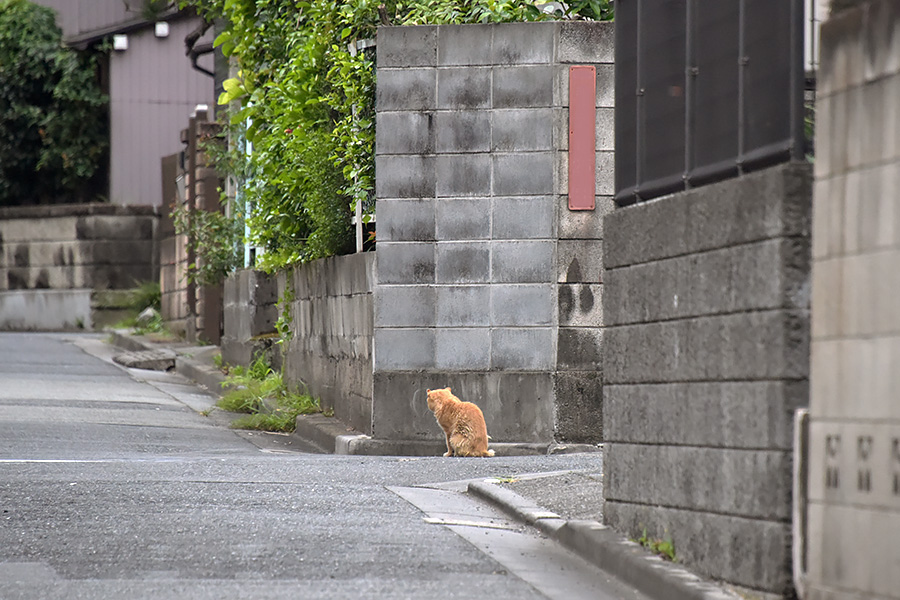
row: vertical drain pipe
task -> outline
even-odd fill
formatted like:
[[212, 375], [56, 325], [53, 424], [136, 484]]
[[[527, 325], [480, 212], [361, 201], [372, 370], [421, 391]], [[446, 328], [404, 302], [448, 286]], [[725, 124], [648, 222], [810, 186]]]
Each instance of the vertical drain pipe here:
[[794, 416], [792, 510], [792, 559], [793, 581], [797, 596], [801, 600], [806, 598], [807, 569], [808, 511], [808, 465], [809, 433], [809, 410], [806, 408], [796, 409]]

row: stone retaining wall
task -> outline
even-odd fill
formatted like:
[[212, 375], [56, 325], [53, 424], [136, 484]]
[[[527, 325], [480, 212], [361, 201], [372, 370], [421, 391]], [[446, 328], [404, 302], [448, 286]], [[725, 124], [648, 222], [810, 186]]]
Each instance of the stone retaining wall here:
[[765, 592], [786, 593], [790, 588], [792, 423], [794, 408], [807, 405], [809, 348], [809, 245], [811, 180], [809, 164], [790, 164], [612, 212], [605, 221], [604, 354], [605, 521], [634, 538], [646, 527], [650, 536], [673, 538], [679, 561], [705, 575]]
[[[91, 328], [90, 301], [86, 305], [82, 298], [94, 290], [124, 289], [157, 279], [159, 270], [156, 242], [157, 212], [153, 207], [127, 207], [104, 204], [83, 204], [0, 208], [0, 328], [29, 329]], [[72, 305], [61, 310], [68, 301]]]

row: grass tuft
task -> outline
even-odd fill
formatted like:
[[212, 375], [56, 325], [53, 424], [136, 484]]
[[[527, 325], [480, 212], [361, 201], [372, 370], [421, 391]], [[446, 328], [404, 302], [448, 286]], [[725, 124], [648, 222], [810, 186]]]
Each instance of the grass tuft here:
[[284, 432], [291, 432], [295, 429], [297, 416], [301, 414], [309, 414], [321, 411], [319, 401], [308, 394], [301, 394], [288, 389], [283, 380], [282, 374], [273, 370], [261, 355], [255, 359], [248, 368], [232, 367], [222, 387], [232, 388], [216, 403], [218, 407], [231, 412], [243, 413], [247, 415], [232, 422], [231, 428]]

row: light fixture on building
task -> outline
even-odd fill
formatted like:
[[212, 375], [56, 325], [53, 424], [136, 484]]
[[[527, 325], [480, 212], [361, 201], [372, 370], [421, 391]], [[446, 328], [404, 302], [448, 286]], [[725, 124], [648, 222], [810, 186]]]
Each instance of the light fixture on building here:
[[178, 200], [179, 205], [184, 203], [186, 199], [186, 184], [185, 177], [184, 173], [179, 173], [175, 179], [177, 200]]
[[128, 36], [125, 34], [114, 34], [113, 37], [113, 49], [117, 51], [124, 51], [128, 49]]
[[154, 31], [156, 38], [164, 38], [168, 37], [169, 33], [169, 23], [164, 21], [160, 21], [155, 23]]

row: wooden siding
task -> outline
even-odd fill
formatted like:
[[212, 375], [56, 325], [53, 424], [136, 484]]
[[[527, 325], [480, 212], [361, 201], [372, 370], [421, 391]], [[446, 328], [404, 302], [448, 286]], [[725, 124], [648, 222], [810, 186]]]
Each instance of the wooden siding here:
[[[47, 6], [56, 10], [58, 15], [58, 23], [61, 27], [66, 38], [70, 38], [94, 31], [103, 29], [117, 25], [133, 22], [140, 18], [139, 14], [128, 10], [123, 0], [34, 0], [38, 4]], [[136, 1], [131, 3], [138, 5]]]
[[[183, 149], [179, 132], [187, 127], [189, 117], [198, 104], [215, 105], [213, 78], [193, 69], [184, 51], [183, 39], [198, 23], [191, 19], [170, 22], [170, 35], [166, 38], [156, 38], [151, 29], [129, 34], [129, 50], [122, 52], [113, 52], [110, 58], [110, 103], [111, 137], [110, 200], [118, 204], [161, 205], [161, 157], [178, 153]], [[201, 58], [201, 66], [212, 69], [212, 55]]]

